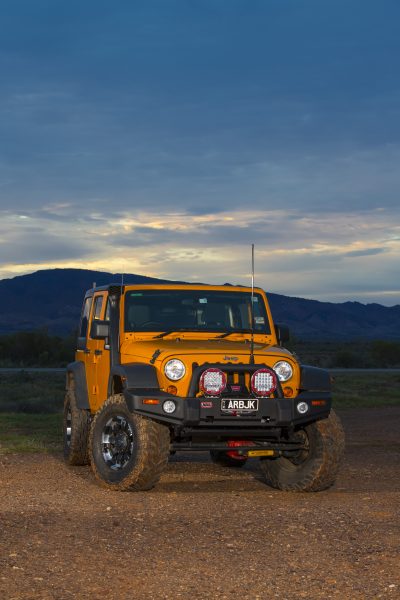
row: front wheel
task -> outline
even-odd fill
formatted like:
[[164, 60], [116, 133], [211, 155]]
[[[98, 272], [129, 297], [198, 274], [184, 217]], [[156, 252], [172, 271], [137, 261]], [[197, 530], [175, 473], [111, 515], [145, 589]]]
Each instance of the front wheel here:
[[261, 469], [268, 484], [275, 488], [286, 491], [298, 491], [313, 492], [325, 490], [331, 486], [335, 481], [343, 454], [345, 441], [343, 428], [339, 418], [332, 410], [328, 418], [308, 425], [296, 432], [296, 437], [303, 445], [303, 449], [289, 456], [275, 459], [264, 459], [260, 461]]
[[129, 489], [138, 491], [151, 489], [157, 482], [168, 461], [170, 446], [170, 436], [168, 428], [152, 420], [130, 412], [122, 395], [114, 395], [109, 398], [94, 417], [90, 434], [89, 448], [92, 468], [95, 476], [100, 483], [108, 488], [120, 490]]

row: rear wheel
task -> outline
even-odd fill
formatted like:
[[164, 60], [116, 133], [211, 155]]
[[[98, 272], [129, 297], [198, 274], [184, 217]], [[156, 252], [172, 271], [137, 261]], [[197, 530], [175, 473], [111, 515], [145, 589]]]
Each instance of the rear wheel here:
[[92, 468], [95, 476], [102, 485], [112, 489], [122, 490], [126, 489], [139, 490], [147, 490], [152, 488], [158, 480], [167, 463], [170, 449], [170, 437], [169, 428], [152, 420], [130, 412], [122, 395], [114, 395], [109, 398], [94, 417], [90, 434], [89, 448]]
[[89, 461], [88, 454], [88, 442], [90, 426], [90, 415], [89, 410], [79, 409], [76, 404], [76, 400], [72, 382], [72, 387], [66, 393], [64, 404], [63, 423], [63, 446], [64, 458], [69, 465], [87, 465]]
[[211, 460], [215, 463], [222, 466], [227, 467], [240, 468], [244, 466], [247, 461], [247, 457], [241, 457], [235, 458], [230, 456], [225, 452], [215, 450], [211, 450], [210, 453]]
[[339, 417], [332, 410], [328, 418], [308, 425], [296, 432], [296, 437], [303, 445], [303, 449], [287, 457], [280, 457], [276, 459], [264, 459], [260, 461], [261, 468], [268, 484], [275, 488], [286, 491], [302, 491], [313, 492], [325, 490], [331, 486], [335, 481], [344, 451], [345, 438], [343, 429]]

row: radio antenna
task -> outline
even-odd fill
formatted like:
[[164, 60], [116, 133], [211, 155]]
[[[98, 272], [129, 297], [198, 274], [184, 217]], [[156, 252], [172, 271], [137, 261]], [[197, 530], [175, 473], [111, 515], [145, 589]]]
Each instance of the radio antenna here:
[[252, 265], [251, 282], [251, 334], [250, 355], [250, 364], [254, 366], [254, 244], [252, 244], [251, 249], [251, 261]]

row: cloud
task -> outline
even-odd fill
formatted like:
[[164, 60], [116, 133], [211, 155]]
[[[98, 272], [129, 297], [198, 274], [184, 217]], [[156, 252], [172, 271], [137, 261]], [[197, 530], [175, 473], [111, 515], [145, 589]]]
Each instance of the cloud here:
[[6, 271], [12, 270], [12, 265], [16, 266], [26, 263], [41, 265], [48, 263], [49, 259], [55, 262], [81, 258], [83, 261], [85, 256], [93, 250], [93, 240], [77, 235], [74, 229], [66, 228], [65, 224], [61, 218], [50, 226], [45, 221], [23, 215], [3, 214], [0, 224], [0, 247], [1, 263]]
[[148, 211], [113, 213], [110, 218], [106, 212], [75, 214], [76, 206], [65, 203], [43, 207], [27, 216], [3, 213], [0, 228], [0, 249], [4, 249], [1, 276], [22, 272], [25, 261], [27, 270], [50, 267], [85, 267], [109, 271], [135, 272], [164, 278], [221, 283], [249, 283], [250, 243], [256, 243], [257, 270], [258, 283], [272, 291], [300, 296], [329, 299], [348, 297], [369, 298], [382, 288], [382, 301], [396, 301], [396, 290], [392, 282], [398, 280], [399, 228], [393, 220], [391, 212], [383, 210], [367, 211], [361, 214], [338, 213], [309, 216], [294, 210], [249, 211], [243, 210], [194, 215], [186, 212], [160, 214]]
[[344, 254], [345, 257], [353, 257], [370, 256], [380, 254], [387, 251], [386, 248], [380, 247], [382, 248], [370, 248], [368, 249], [351, 251]]
[[206, 1], [200, 6], [178, 0], [137, 3], [75, 2], [63, 5], [23, 0], [0, 10], [0, 115], [0, 206], [0, 276], [48, 266], [89, 266], [106, 270], [137, 272], [176, 279], [248, 282], [249, 246], [255, 242], [260, 282], [268, 288], [294, 295], [370, 298], [382, 292], [384, 302], [400, 301], [393, 282], [399, 280], [400, 84], [394, 75], [400, 68], [400, 43], [397, 28], [400, 8], [393, 3], [385, 11], [371, 4], [364, 6], [361, 17], [357, 2], [326, 6], [321, 3], [230, 3], [229, 7]]

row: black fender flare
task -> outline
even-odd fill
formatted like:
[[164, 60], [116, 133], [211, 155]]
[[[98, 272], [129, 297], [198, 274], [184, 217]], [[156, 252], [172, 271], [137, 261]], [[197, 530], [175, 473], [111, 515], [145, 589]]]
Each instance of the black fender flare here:
[[115, 377], [119, 378], [122, 384], [120, 392], [130, 389], [139, 388], [143, 388], [155, 390], [159, 390], [160, 388], [157, 376], [157, 369], [152, 365], [141, 363], [129, 363], [127, 364], [111, 366], [108, 387], [108, 397], [113, 393], [113, 386]]
[[328, 370], [312, 366], [306, 365], [301, 365], [301, 373], [300, 390], [314, 391], [329, 392], [331, 391], [331, 381], [330, 374]]
[[85, 409], [90, 410], [88, 392], [86, 378], [85, 366], [83, 362], [79, 361], [75, 361], [67, 365], [67, 390], [68, 388], [69, 378], [72, 374], [75, 383], [74, 390], [76, 404], [79, 409]]

